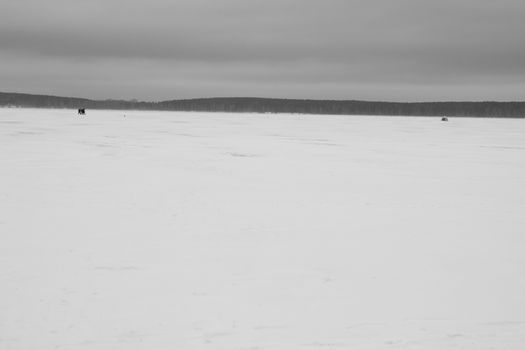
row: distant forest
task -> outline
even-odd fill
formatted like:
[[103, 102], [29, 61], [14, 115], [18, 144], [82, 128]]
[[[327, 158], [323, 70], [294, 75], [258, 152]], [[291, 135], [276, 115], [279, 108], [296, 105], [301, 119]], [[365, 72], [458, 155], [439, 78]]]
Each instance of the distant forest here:
[[279, 113], [323, 114], [340, 115], [377, 115], [400, 116], [445, 116], [468, 117], [514, 118], [525, 118], [525, 102], [382, 102], [347, 100], [312, 100], [261, 98], [242, 97], [236, 98], [209, 98], [174, 100], [155, 102], [147, 102], [119, 100], [94, 100], [79, 98], [0, 92], [0, 107], [58, 108], [79, 109], [77, 108], [95, 109], [144, 110], [175, 111], [230, 112]]

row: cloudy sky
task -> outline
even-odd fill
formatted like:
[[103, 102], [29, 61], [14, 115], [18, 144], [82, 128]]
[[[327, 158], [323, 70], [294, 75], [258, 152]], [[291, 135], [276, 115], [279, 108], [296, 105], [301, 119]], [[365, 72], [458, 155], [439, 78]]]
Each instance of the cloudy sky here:
[[112, 0], [0, 0], [0, 91], [37, 93], [94, 98], [117, 98], [147, 100], [220, 96], [245, 96], [413, 101], [430, 100], [525, 100], [525, 0]]

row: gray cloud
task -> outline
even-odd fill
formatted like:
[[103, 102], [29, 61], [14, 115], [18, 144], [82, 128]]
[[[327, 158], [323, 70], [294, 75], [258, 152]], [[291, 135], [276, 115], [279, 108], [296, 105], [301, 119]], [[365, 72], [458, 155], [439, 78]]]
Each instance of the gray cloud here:
[[434, 0], [264, 0], [152, 0], [148, 1], [100, 0], [83, 1], [69, 0], [4, 0], [0, 14], [0, 90], [98, 97], [155, 99], [209, 96], [258, 96], [325, 98], [358, 98], [396, 100], [465, 99], [525, 99], [525, 24], [525, 5], [524, 1]]

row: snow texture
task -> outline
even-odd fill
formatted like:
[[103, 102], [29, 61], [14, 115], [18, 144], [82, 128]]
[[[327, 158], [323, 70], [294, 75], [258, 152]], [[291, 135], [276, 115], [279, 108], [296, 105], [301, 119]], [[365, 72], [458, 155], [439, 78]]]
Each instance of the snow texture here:
[[88, 110], [84, 118], [69, 110], [0, 109], [0, 350], [91, 349], [95, 350], [242, 349], [339, 349], [524, 350], [525, 343], [525, 120], [452, 118], [445, 124], [440, 118], [186, 113]]

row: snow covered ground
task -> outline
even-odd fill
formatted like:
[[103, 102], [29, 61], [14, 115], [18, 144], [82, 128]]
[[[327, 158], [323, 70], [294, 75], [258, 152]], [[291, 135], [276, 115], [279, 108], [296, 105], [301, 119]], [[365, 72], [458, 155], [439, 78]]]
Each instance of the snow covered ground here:
[[241, 349], [344, 349], [521, 350], [525, 348], [525, 120], [452, 118], [447, 124], [438, 118], [181, 113], [159, 112], [88, 111], [84, 118], [69, 110], [0, 109], [0, 350], [92, 349], [96, 350]]

